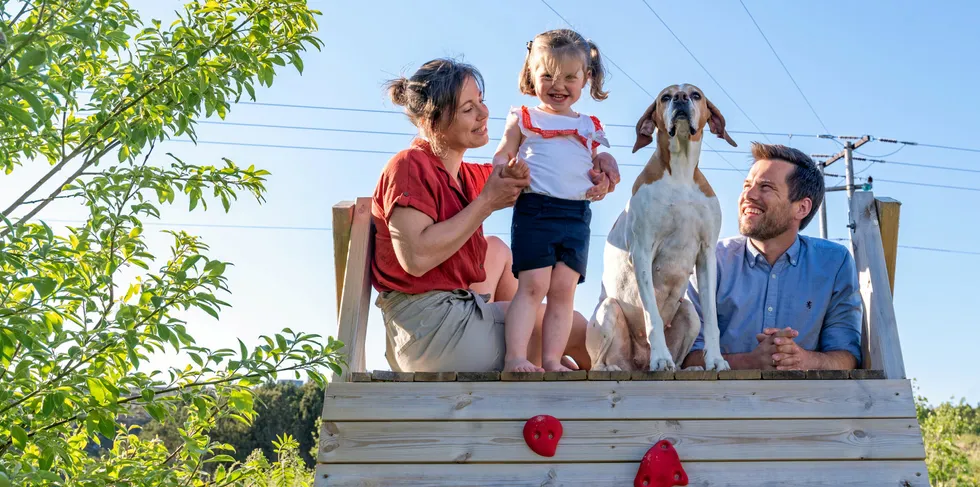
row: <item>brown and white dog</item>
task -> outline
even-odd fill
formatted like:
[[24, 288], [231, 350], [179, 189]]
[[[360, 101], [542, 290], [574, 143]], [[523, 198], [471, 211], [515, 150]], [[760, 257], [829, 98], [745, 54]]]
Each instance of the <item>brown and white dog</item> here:
[[634, 152], [652, 142], [656, 132], [656, 149], [634, 184], [631, 198], [609, 233], [604, 250], [604, 268], [600, 298], [587, 330], [586, 342], [594, 370], [676, 370], [688, 353], [700, 330], [700, 322], [693, 305], [684, 295], [691, 275], [696, 268], [697, 285], [704, 317], [705, 369], [725, 370], [730, 368], [720, 351], [715, 298], [717, 273], [715, 251], [721, 224], [721, 211], [718, 199], [698, 166], [705, 126], [733, 146], [737, 146], [725, 130], [725, 119], [697, 86], [683, 84], [665, 87], [637, 122]]

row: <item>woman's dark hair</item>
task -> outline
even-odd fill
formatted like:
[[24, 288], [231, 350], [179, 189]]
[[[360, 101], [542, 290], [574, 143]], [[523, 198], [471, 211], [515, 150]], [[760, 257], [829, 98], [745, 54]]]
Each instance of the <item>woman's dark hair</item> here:
[[430, 136], [440, 128], [448, 127], [454, 120], [459, 96], [466, 79], [472, 76], [482, 94], [484, 87], [483, 77], [475, 67], [449, 59], [442, 58], [429, 61], [422, 66], [409, 78], [401, 77], [388, 81], [385, 86], [393, 103], [405, 107], [405, 111], [414, 125], [420, 129], [424, 135]]

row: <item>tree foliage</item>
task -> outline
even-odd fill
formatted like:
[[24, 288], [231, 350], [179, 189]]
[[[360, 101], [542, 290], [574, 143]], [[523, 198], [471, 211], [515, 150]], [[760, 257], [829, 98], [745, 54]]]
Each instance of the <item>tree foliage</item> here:
[[[233, 446], [236, 452], [230, 455], [243, 462], [257, 449], [264, 454], [268, 461], [274, 461], [278, 455], [273, 444], [282, 435], [287, 434], [296, 441], [299, 451], [298, 456], [310, 469], [315, 465], [316, 441], [323, 405], [324, 389], [312, 381], [300, 386], [289, 383], [265, 384], [253, 388], [255, 419], [248, 425], [229, 419], [219, 421], [212, 435], [215, 440]], [[150, 420], [141, 426], [139, 436], [144, 439], [160, 438], [168, 447], [176, 447], [181, 441], [176, 424]], [[187, 406], [181, 406], [177, 413], [178, 417], [187, 416]]]
[[[144, 222], [159, 218], [161, 207], [181, 202], [191, 211], [219, 202], [226, 212], [241, 193], [263, 202], [268, 171], [238, 165], [227, 159], [218, 165], [189, 163], [174, 157], [151, 159], [155, 145], [174, 136], [195, 137], [195, 119], [214, 114], [222, 118], [243, 95], [254, 99], [256, 86], [271, 86], [278, 67], [291, 66], [302, 72], [301, 52], [322, 44], [315, 36], [317, 13], [302, 0], [204, 0], [188, 3], [169, 27], [154, 19], [146, 24], [125, 0], [0, 0], [0, 167], [6, 175], [25, 164], [48, 164], [50, 169], [21, 194], [3, 194], [9, 202], [0, 217], [0, 473], [16, 485], [225, 486], [245, 483], [259, 467], [238, 461], [211, 435], [220, 420], [250, 423], [255, 417], [253, 386], [288, 372], [299, 377], [302, 370], [321, 385], [325, 368], [340, 369], [339, 342], [286, 329], [263, 337], [261, 346], [214, 350], [196, 344], [186, 318], [193, 309], [218, 318], [229, 290], [225, 271], [230, 264], [210, 256], [206, 242], [183, 231], [168, 231], [169, 249], [152, 249], [147, 241]], [[175, 424], [181, 442], [176, 446], [143, 439], [119, 425], [119, 416], [142, 408], [157, 421]], [[74, 199], [89, 212], [84, 222], [59, 231], [39, 220], [52, 200]], [[157, 371], [147, 365], [151, 354], [178, 351], [194, 363], [184, 368]], [[100, 438], [112, 439], [112, 448], [96, 460], [85, 453], [85, 445]], [[180, 404], [188, 405], [182, 417], [173, 416]]]
[[921, 428], [926, 450], [926, 461], [929, 472], [930, 484], [937, 487], [980, 487], [980, 419], [980, 405], [973, 407], [961, 400], [958, 404], [944, 402], [935, 407], [928, 407], [926, 398], [919, 396], [916, 400], [917, 417]]

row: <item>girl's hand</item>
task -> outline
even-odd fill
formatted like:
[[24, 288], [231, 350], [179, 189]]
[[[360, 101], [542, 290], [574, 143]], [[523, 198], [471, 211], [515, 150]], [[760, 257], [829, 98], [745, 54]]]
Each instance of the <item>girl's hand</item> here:
[[511, 164], [495, 166], [478, 198], [484, 200], [488, 206], [491, 212], [504, 208], [513, 206], [522, 190], [529, 185], [530, 181], [527, 175], [521, 178], [504, 176], [504, 173]]
[[604, 198], [607, 193], [610, 192], [611, 182], [605, 173], [593, 169], [589, 171], [589, 175], [594, 184], [595, 185], [586, 192], [586, 198], [591, 201], [598, 201]]
[[526, 162], [518, 158], [512, 156], [508, 154], [508, 162], [502, 171], [501, 176], [505, 178], [519, 179], [523, 180], [529, 177], [529, 168]]

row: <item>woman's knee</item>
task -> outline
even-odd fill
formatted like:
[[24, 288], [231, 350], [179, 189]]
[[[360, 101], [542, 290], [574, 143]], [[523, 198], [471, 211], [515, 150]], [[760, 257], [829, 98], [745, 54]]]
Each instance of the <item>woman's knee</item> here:
[[486, 237], [487, 244], [486, 267], [509, 266], [512, 260], [512, 254], [510, 249], [504, 241], [498, 237], [494, 236]]

